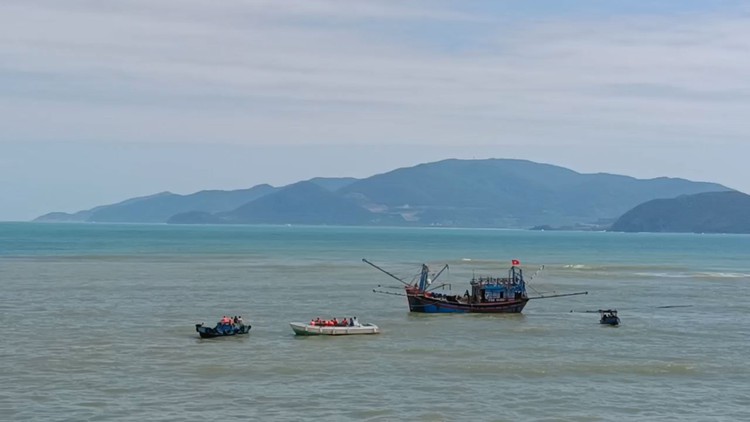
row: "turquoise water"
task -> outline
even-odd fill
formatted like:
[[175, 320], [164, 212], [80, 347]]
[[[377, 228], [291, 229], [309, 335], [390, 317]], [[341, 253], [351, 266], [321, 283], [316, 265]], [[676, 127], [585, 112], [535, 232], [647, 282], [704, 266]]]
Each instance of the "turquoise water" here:
[[[474, 230], [312, 227], [107, 225], [0, 223], [0, 321], [5, 331], [0, 348], [0, 420], [366, 420], [611, 421], [634, 420], [750, 420], [750, 365], [746, 364], [750, 323], [750, 236], [640, 234]], [[372, 288], [388, 289], [399, 284], [360, 261], [364, 256], [402, 277], [411, 278], [425, 261], [435, 270], [447, 262], [451, 269], [439, 279], [463, 293], [472, 274], [503, 273], [513, 258], [521, 260], [529, 278], [542, 264], [546, 267], [531, 280], [532, 295], [588, 291], [589, 295], [531, 301], [521, 315], [421, 315], [408, 313], [405, 298], [374, 294]], [[296, 338], [287, 323], [321, 317], [355, 316], [382, 327], [380, 336], [332, 338]], [[201, 341], [193, 329], [196, 322], [212, 323], [224, 315], [242, 315], [254, 325], [249, 337]], [[598, 315], [572, 311], [617, 307], [623, 324], [616, 328], [599, 326]]]

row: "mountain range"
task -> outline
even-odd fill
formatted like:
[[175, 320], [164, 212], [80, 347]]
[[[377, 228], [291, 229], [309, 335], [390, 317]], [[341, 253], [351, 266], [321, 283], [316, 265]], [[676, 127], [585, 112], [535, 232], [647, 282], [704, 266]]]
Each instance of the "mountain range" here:
[[539, 225], [561, 226], [610, 223], [635, 206], [651, 200], [707, 192], [730, 191], [727, 187], [718, 184], [674, 178], [637, 179], [632, 177], [604, 173], [583, 174], [562, 167], [523, 160], [501, 159], [467, 160], [450, 159], [396, 170], [362, 179], [348, 178], [316, 178], [282, 187], [275, 187], [265, 184], [246, 189], [229, 191], [214, 190], [182, 195], [166, 192], [69, 214], [57, 212], [43, 215], [35, 221], [122, 222], [134, 223], [263, 224], [387, 225], [523, 228]]

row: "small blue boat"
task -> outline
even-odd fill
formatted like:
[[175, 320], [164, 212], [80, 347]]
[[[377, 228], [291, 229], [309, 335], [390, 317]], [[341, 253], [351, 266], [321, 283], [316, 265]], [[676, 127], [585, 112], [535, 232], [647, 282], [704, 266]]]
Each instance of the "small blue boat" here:
[[242, 321], [237, 319], [229, 321], [220, 321], [213, 327], [205, 326], [204, 323], [195, 324], [195, 327], [201, 338], [210, 338], [231, 336], [248, 334], [251, 328], [251, 324], [246, 324]]
[[600, 316], [600, 324], [615, 326], [620, 325], [620, 320], [617, 314], [616, 310], [609, 309], [607, 310], [599, 310]]

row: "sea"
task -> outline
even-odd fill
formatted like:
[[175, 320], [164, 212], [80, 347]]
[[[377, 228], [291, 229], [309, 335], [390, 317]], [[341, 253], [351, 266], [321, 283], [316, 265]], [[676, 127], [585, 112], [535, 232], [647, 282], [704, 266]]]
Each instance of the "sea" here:
[[[0, 236], [0, 421], [577, 421], [750, 421], [750, 235], [644, 234], [478, 229], [273, 226], [211, 226], [1, 223]], [[513, 258], [521, 261], [532, 297], [588, 291], [587, 295], [532, 299], [520, 315], [429, 315], [409, 313], [405, 297], [374, 292], [401, 293], [400, 282], [362, 262], [363, 257], [409, 282], [426, 262], [435, 273], [446, 264], [450, 267], [434, 283], [448, 283], [445, 293], [463, 294], [472, 276], [506, 274]], [[381, 327], [379, 336], [296, 337], [289, 322], [352, 316]], [[223, 316], [240, 315], [253, 326], [250, 335], [216, 339], [199, 339], [195, 323], [213, 324]], [[618, 309], [622, 324], [617, 327], [599, 325], [597, 309]]]

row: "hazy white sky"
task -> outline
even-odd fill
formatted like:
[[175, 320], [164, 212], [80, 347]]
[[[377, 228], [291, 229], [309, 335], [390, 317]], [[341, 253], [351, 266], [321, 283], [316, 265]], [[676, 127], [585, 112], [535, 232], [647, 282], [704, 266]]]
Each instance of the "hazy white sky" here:
[[750, 153], [750, 9], [740, 1], [494, 0], [490, 1], [166, 0], [66, 0], [2, 0], [0, 10], [0, 220], [24, 220], [52, 210], [73, 211], [164, 190], [183, 193], [209, 188], [242, 188], [261, 183], [284, 184], [316, 176], [367, 176], [395, 168], [446, 158], [522, 158], [565, 166], [581, 172], [610, 172], [642, 177], [670, 176], [717, 182], [750, 193], [750, 172], [745, 163]]

